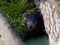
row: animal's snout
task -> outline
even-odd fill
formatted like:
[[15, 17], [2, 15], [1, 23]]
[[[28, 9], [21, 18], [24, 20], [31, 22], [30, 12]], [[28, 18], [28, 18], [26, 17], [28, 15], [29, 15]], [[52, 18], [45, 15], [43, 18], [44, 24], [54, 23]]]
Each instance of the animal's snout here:
[[30, 24], [29, 29], [32, 29], [32, 26]]

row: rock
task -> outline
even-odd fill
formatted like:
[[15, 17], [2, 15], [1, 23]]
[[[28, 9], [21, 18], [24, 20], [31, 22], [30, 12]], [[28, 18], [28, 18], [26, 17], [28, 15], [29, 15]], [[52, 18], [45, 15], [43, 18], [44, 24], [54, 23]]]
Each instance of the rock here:
[[[45, 28], [46, 32], [47, 33], [49, 37], [49, 41], [50, 45], [60, 45], [59, 42], [60, 44], [60, 20], [59, 16], [60, 18], [59, 13], [54, 5], [48, 0], [43, 2], [42, 0], [41, 1], [39, 4], [41, 5], [39, 7], [38, 4], [36, 4], [39, 8], [40, 9], [44, 19]], [[37, 0], [37, 2], [38, 2], [38, 1]]]

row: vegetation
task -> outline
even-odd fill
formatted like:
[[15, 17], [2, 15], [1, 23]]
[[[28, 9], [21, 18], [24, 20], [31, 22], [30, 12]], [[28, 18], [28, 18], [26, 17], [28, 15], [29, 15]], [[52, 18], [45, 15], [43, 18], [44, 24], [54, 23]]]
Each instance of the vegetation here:
[[18, 35], [22, 36], [23, 32], [25, 28], [23, 27], [25, 27], [23, 17], [23, 13], [25, 12], [29, 13], [33, 12], [35, 6], [34, 3], [30, 2], [28, 4], [28, 0], [0, 0], [0, 9], [3, 10], [4, 14], [5, 12], [5, 15], [7, 18], [10, 24], [14, 27], [18, 34]]

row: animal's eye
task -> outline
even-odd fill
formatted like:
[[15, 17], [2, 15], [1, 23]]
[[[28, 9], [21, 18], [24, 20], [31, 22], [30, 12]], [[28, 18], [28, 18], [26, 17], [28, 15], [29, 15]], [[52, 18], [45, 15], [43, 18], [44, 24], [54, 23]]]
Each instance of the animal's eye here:
[[29, 19], [26, 19], [26, 22], [29, 22]]
[[26, 21], [29, 22], [29, 20]]

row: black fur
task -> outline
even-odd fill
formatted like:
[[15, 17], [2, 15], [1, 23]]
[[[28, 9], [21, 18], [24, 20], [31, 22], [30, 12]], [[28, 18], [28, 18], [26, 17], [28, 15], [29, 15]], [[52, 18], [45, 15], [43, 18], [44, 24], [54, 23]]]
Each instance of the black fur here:
[[[44, 25], [43, 16], [39, 13], [34, 13], [30, 14], [24, 14], [27, 16], [25, 20], [26, 27], [26, 31], [24, 33], [23, 38], [22, 36], [23, 41], [28, 39], [30, 37], [34, 37], [39, 36], [44, 34], [42, 33], [46, 33], [44, 32], [45, 28]], [[28, 26], [26, 25], [28, 25], [27, 22], [31, 22], [31, 21], [33, 22], [29, 25], [33, 25], [34, 23], [35, 28], [33, 30], [29, 30]], [[37, 23], [36, 24], [36, 22], [37, 22]], [[33, 29], [33, 26], [32, 27]]]

